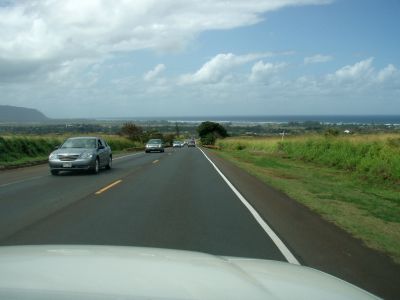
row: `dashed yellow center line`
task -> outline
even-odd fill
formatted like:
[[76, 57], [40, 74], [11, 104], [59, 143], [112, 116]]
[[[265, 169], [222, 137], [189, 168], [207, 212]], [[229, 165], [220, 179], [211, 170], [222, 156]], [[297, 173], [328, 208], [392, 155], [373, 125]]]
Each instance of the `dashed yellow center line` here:
[[154, 164], [159, 162], [159, 160], [154, 160], [152, 163]]
[[95, 195], [98, 195], [104, 192], [113, 187], [121, 182], [122, 182], [122, 180], [118, 180], [105, 187], [96, 192]]

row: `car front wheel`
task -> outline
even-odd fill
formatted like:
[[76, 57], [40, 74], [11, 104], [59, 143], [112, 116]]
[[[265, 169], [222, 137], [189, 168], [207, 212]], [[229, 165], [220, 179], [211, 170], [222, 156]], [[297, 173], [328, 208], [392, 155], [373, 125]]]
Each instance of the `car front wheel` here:
[[95, 163], [95, 164], [92, 171], [94, 175], [95, 174], [98, 174], [99, 172], [100, 167], [99, 163], [99, 159], [97, 157]]
[[112, 168], [112, 158], [110, 155], [108, 163], [106, 166], [106, 169], [109, 170]]
[[51, 174], [55, 176], [59, 174], [60, 173], [56, 170], [51, 170], [51, 172], [50, 170]]

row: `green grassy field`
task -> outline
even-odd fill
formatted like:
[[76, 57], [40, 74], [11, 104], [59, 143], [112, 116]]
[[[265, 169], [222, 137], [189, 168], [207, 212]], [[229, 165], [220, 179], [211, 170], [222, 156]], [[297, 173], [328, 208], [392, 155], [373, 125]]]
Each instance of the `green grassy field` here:
[[327, 138], [319, 136], [307, 136], [291, 138], [287, 138], [282, 142], [280, 138], [234, 138], [217, 141], [217, 146], [221, 149], [215, 151], [221, 156], [229, 160], [284, 192], [294, 199], [302, 203], [323, 216], [327, 220], [336, 224], [356, 237], [361, 239], [370, 247], [386, 253], [392, 257], [398, 264], [400, 261], [400, 135], [368, 135], [331, 138]]
[[[4, 167], [22, 165], [29, 163], [46, 160], [49, 154], [53, 151], [55, 147], [61, 144], [65, 139], [69, 137], [68, 135], [54, 135], [32, 136], [18, 136], [14, 135], [12, 136], [0, 136], [0, 166]], [[130, 148], [141, 147], [142, 145], [120, 136], [112, 135], [101, 135], [111, 147], [113, 151], [117, 152], [125, 150]]]

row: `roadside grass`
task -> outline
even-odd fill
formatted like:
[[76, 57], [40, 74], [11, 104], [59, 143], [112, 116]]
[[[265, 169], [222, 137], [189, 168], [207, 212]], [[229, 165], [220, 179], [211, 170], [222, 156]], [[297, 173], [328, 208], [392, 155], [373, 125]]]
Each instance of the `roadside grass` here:
[[[327, 220], [334, 223], [354, 236], [363, 240], [367, 246], [390, 255], [396, 263], [400, 263], [400, 187], [397, 183], [398, 177], [393, 179], [372, 178], [360, 175], [357, 169], [347, 169], [331, 165], [325, 165], [317, 160], [309, 161], [297, 156], [290, 156], [280, 148], [281, 142], [279, 138], [260, 139], [236, 138], [222, 140], [217, 143], [221, 150], [212, 150], [222, 157], [233, 162], [240, 167], [264, 181], [282, 191], [292, 198], [304, 204]], [[350, 141], [355, 144], [370, 143], [380, 143], [379, 148], [386, 147], [393, 138], [396, 142], [397, 136], [368, 136], [364, 137], [352, 137], [344, 142]], [[308, 139], [318, 139], [325, 140], [325, 138], [313, 136], [309, 137], [297, 137], [284, 142], [295, 144], [299, 143], [307, 143]], [[339, 141], [344, 139], [339, 137]]]
[[[59, 135], [25, 136], [13, 135], [11, 136], [0, 136], [0, 167], [21, 166], [37, 162], [41, 162], [47, 159], [48, 156], [55, 148], [71, 135]], [[130, 149], [139, 149], [144, 146], [140, 143], [132, 141], [126, 138], [114, 135], [98, 135], [105, 139], [115, 153], [116, 153]], [[97, 134], [86, 134], [82, 136], [93, 136]]]
[[283, 141], [278, 138], [235, 138], [217, 141], [217, 146], [222, 149], [227, 150], [235, 150], [258, 151], [265, 153], [274, 153], [286, 157], [307, 162], [312, 162], [318, 165], [332, 167], [341, 170], [346, 170], [359, 177], [372, 183], [383, 184], [400, 184], [400, 134], [383, 134], [381, 135], [374, 135], [331, 137], [318, 136], [314, 135], [310, 136], [299, 136], [287, 138]]

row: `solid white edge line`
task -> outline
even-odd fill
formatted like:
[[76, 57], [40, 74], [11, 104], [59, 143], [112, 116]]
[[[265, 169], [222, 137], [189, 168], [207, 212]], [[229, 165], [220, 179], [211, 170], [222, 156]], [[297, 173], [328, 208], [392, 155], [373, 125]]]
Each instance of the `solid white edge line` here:
[[198, 148], [215, 169], [218, 173], [239, 199], [250, 212], [258, 223], [262, 228], [268, 235], [289, 263], [293, 264], [300, 265], [299, 261], [293, 255], [286, 246], [276, 234], [262, 218], [258, 213], [251, 205], [233, 185], [219, 169], [209, 157], [205, 153], [202, 149]]

